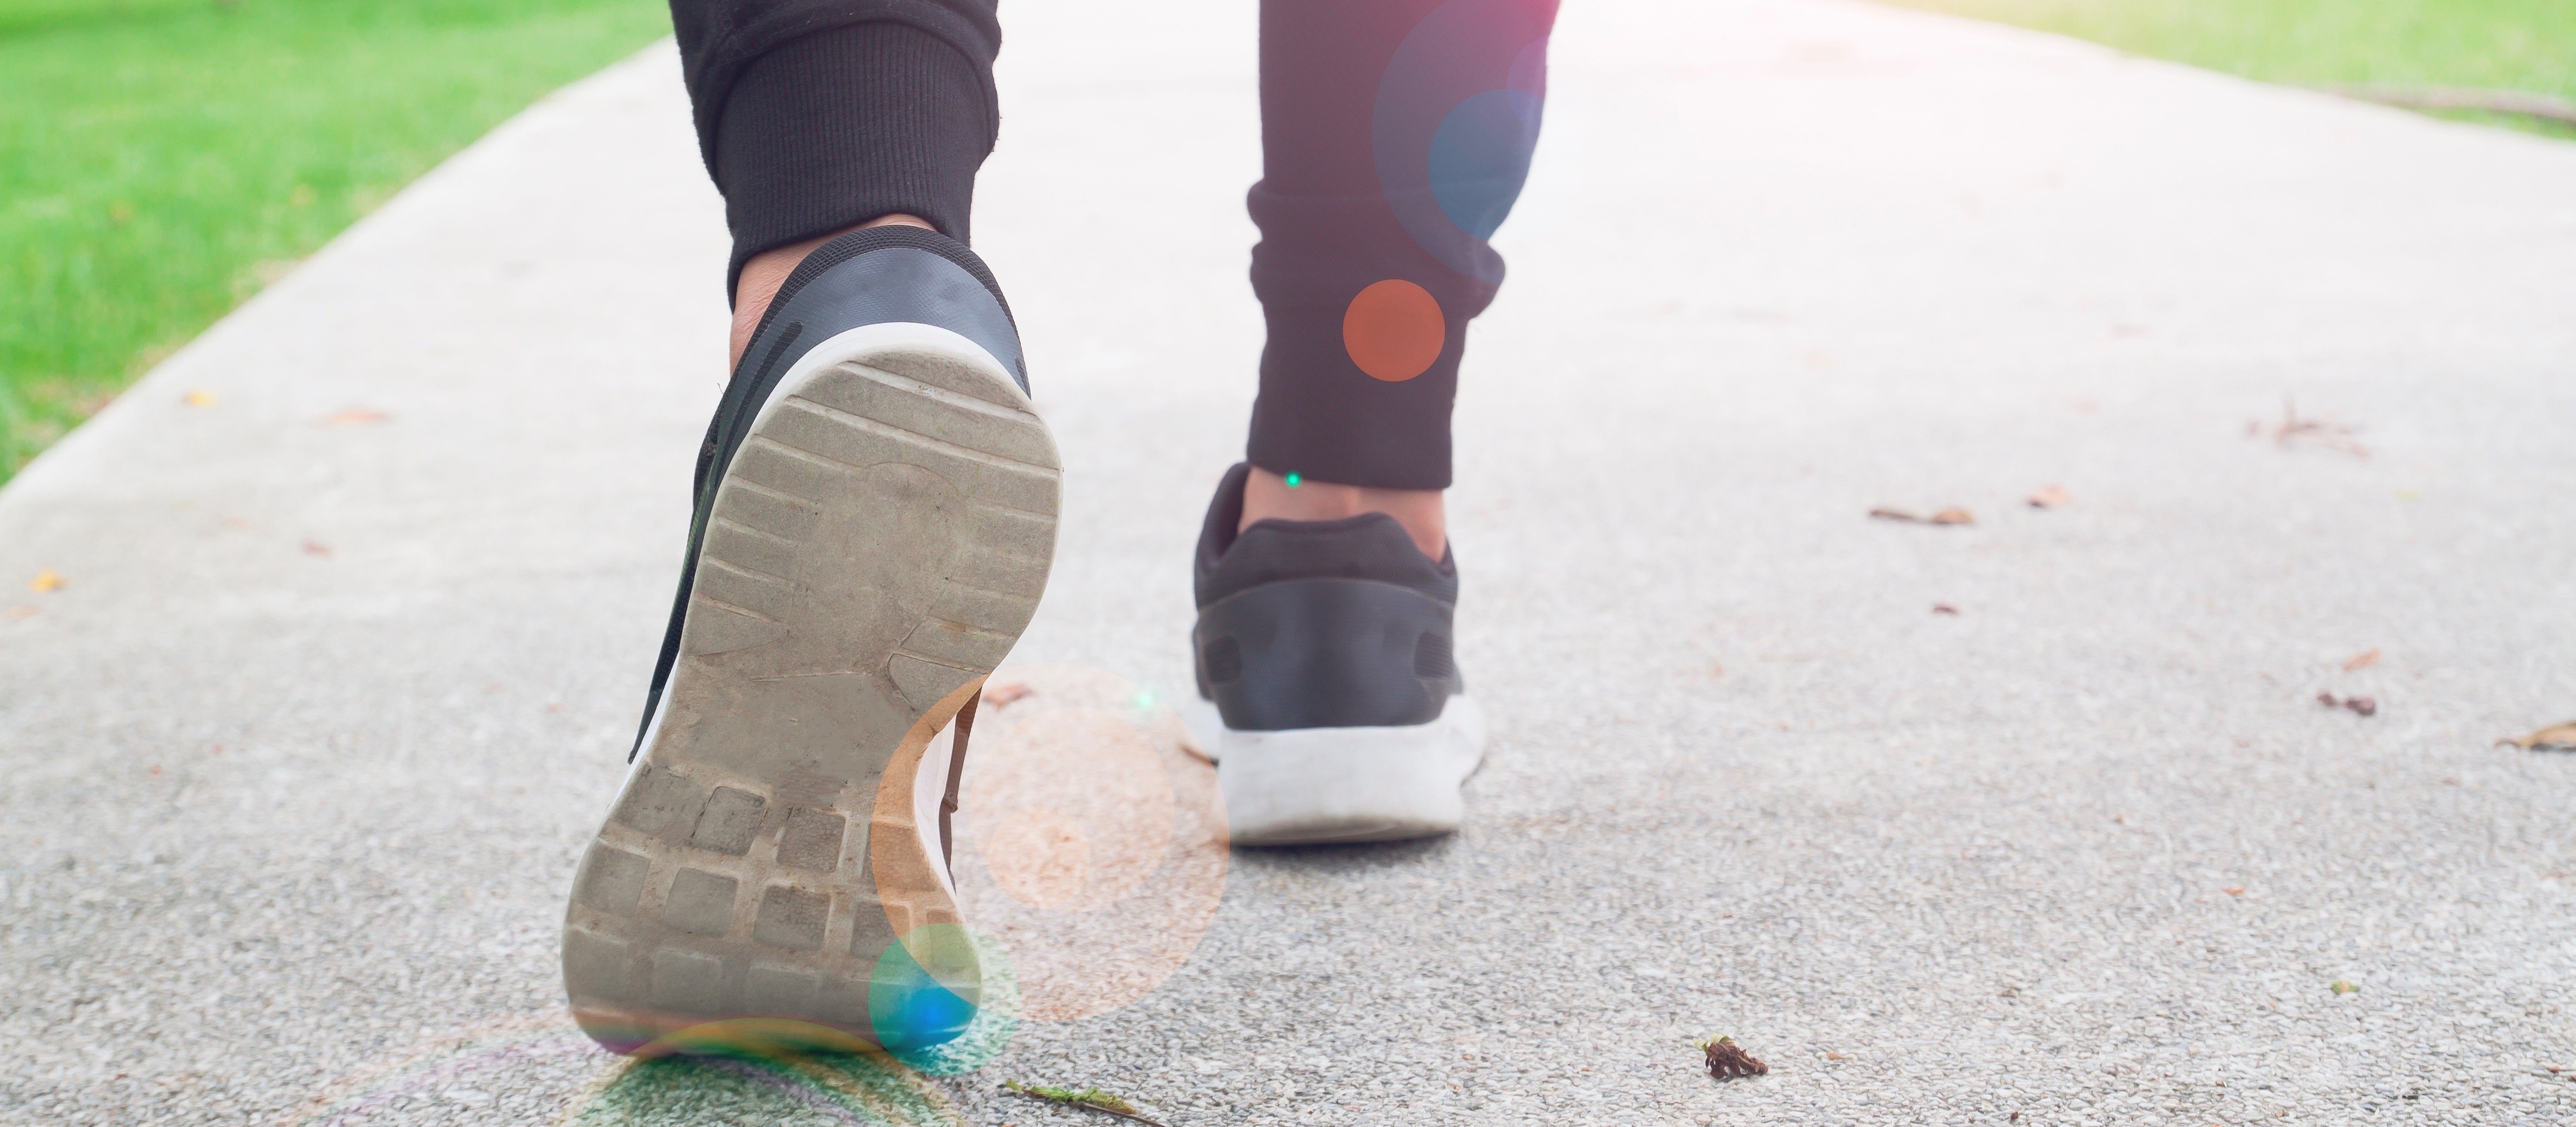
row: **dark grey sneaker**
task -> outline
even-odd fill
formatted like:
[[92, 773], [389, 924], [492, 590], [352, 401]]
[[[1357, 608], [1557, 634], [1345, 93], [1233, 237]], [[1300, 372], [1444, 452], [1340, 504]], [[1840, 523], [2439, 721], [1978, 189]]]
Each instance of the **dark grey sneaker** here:
[[1204, 524], [1194, 571], [1199, 618], [1193, 635], [1200, 700], [1187, 714], [1194, 736], [1216, 761], [1233, 841], [1254, 845], [1398, 840], [1450, 833], [1463, 821], [1462, 784], [1481, 762], [1487, 732], [1481, 710], [1465, 692], [1453, 657], [1452, 624], [1459, 581], [1452, 552], [1436, 563], [1422, 554], [1399, 522], [1382, 513], [1324, 522], [1261, 521], [1237, 534], [1249, 465], [1238, 464], [1222, 479]]
[[735, 373], [701, 450], [696, 510], [679, 590], [624, 791], [579, 866], [562, 945], [566, 988], [577, 1020], [604, 1046], [628, 1052], [692, 1027], [730, 1021], [703, 1040], [903, 1049], [955, 1039], [977, 1012], [982, 970], [956, 905], [945, 846], [965, 737], [933, 741], [973, 700], [1033, 614], [1050, 569], [1059, 499], [1058, 452], [1029, 400], [1016, 328], [988, 270], [964, 245], [912, 227], [857, 231], [816, 249], [785, 282]]

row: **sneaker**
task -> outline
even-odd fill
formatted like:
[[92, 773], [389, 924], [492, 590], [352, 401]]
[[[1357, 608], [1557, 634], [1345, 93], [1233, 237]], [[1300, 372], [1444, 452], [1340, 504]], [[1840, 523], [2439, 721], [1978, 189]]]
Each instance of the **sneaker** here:
[[1237, 534], [1249, 465], [1237, 464], [1223, 478], [1204, 524], [1194, 567], [1198, 618], [1193, 637], [1200, 700], [1187, 713], [1193, 736], [1216, 763], [1233, 842], [1255, 845], [1402, 840], [1454, 832], [1463, 819], [1462, 783], [1481, 763], [1486, 731], [1482, 712], [1465, 691], [1453, 657], [1452, 628], [1458, 581], [1453, 552], [1432, 562], [1394, 518], [1380, 512], [1324, 522], [1259, 521]]
[[[579, 865], [561, 947], [566, 989], [579, 1024], [605, 1047], [629, 1053], [698, 1026], [715, 1040], [836, 1049], [929, 1047], [959, 1036], [978, 1009], [982, 968], [958, 910], [946, 849], [966, 735], [981, 686], [1032, 617], [1051, 565], [1060, 490], [1058, 452], [1030, 402], [1016, 328], [990, 272], [964, 245], [915, 227], [855, 231], [814, 250], [783, 284], [734, 374], [701, 449], [694, 518], [676, 601], [623, 792]], [[956, 737], [933, 740], [955, 718]]]

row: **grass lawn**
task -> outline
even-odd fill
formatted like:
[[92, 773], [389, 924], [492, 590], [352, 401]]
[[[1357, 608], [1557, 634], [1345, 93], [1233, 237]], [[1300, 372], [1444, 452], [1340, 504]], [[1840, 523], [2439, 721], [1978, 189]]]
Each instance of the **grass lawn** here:
[[[1886, 0], [1899, 5], [1977, 17], [2090, 39], [2135, 54], [2165, 58], [2262, 80], [2296, 84], [2442, 86], [2516, 90], [2576, 100], [2576, 0]], [[2576, 137], [2576, 128], [2528, 119], [2463, 112], [2454, 114], [2561, 136]]]
[[663, 0], [0, 0], [0, 482], [162, 357], [415, 177], [544, 93], [638, 49], [669, 29]]

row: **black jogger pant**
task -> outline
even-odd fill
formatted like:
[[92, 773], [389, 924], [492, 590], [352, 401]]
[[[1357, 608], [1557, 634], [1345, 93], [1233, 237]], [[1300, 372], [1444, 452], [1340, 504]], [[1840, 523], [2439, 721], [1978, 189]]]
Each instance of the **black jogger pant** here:
[[[1247, 456], [1258, 467], [1324, 481], [1385, 488], [1440, 489], [1450, 484], [1450, 413], [1467, 322], [1493, 300], [1504, 268], [1487, 241], [1517, 198], [1536, 140], [1545, 85], [1545, 49], [1558, 0], [1262, 0], [1260, 44], [1264, 174], [1248, 200], [1261, 235], [1251, 274], [1269, 326]], [[973, 178], [994, 144], [999, 116], [991, 69], [1001, 41], [995, 0], [670, 0], [704, 158], [725, 200], [734, 242], [732, 274], [756, 253], [899, 211], [923, 217], [951, 237], [969, 242]]]

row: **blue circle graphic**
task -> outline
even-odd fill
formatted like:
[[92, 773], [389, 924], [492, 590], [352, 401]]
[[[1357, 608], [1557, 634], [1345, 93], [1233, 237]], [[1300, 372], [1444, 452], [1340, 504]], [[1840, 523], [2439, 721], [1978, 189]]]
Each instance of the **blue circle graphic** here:
[[1537, 95], [1517, 90], [1491, 90], [1470, 97], [1446, 114], [1430, 142], [1428, 158], [1429, 185], [1443, 214], [1456, 226], [1479, 239], [1490, 238], [1508, 216], [1527, 178], [1537, 139], [1543, 100]]
[[1545, 92], [1545, 55], [1555, 0], [1449, 0], [1425, 15], [1404, 37], [1383, 71], [1372, 109], [1371, 142], [1381, 190], [1390, 209], [1414, 243], [1448, 269], [1476, 282], [1499, 284], [1502, 260], [1486, 243], [1508, 213], [1528, 172]]
[[913, 931], [881, 953], [868, 987], [867, 1001], [871, 1022], [880, 1044], [895, 1053], [942, 1044], [962, 1037], [977, 1014], [981, 969], [971, 934], [960, 924], [934, 924]]

